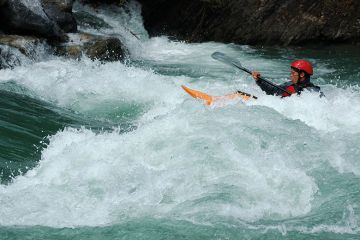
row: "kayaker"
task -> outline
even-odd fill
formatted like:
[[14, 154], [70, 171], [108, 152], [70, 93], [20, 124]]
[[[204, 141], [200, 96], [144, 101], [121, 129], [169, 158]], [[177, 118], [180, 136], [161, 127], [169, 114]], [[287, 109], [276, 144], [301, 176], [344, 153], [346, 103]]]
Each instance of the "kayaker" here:
[[[325, 95], [320, 91], [320, 87], [315, 85], [310, 82], [310, 76], [313, 75], [313, 69], [312, 65], [309, 61], [305, 60], [295, 60], [291, 65], [291, 71], [290, 75], [291, 81], [278, 85], [278, 88], [267, 83], [261, 80], [259, 72], [255, 71], [252, 72], [252, 76], [255, 80], [257, 85], [264, 91], [269, 95], [278, 95], [284, 97], [290, 96], [290, 94], [299, 94], [305, 89], [311, 91], [320, 92], [320, 97]], [[287, 91], [280, 90], [282, 89]]]

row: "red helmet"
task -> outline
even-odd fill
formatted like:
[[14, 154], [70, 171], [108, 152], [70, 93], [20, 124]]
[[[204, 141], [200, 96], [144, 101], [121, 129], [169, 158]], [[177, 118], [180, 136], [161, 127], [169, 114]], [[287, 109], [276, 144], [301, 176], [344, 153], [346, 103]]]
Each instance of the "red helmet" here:
[[313, 69], [312, 65], [309, 61], [305, 60], [297, 60], [295, 61], [291, 64], [292, 69], [293, 68], [295, 68], [301, 71], [303, 71], [309, 75], [313, 75]]

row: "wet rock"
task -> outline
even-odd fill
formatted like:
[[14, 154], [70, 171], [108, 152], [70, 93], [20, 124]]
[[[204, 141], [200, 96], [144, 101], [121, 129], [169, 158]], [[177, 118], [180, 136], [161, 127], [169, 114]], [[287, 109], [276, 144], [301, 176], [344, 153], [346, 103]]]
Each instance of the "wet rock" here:
[[15, 54], [16, 49], [15, 48], [11, 48], [7, 46], [0, 45], [0, 69], [11, 68], [15, 68], [13, 67], [18, 66], [22, 63], [21, 62], [19, 55], [21, 53]]
[[0, 0], [0, 7], [6, 3], [8, 1], [6, 0]]
[[209, 41], [232, 42], [242, 44], [260, 44], [277, 45], [300, 44], [310, 42], [326, 41], [331, 42], [360, 42], [360, 0], [346, 0], [342, 1], [322, 0], [317, 1], [307, 0], [291, 0], [287, 1], [275, 0], [168, 0], [139, 0], [143, 7], [143, 15], [146, 28], [151, 35], [164, 34], [177, 37], [178, 39], [196, 42]]
[[80, 59], [82, 55], [83, 51], [83, 47], [79, 45], [70, 45], [66, 46], [61, 46], [57, 48], [56, 53], [59, 55], [66, 56], [75, 59]]
[[36, 54], [35, 51], [35, 47], [45, 41], [44, 39], [40, 39], [35, 37], [28, 36], [10, 35], [0, 35], [0, 45], [4, 46], [9, 46], [19, 50], [21, 53], [28, 57], [32, 57]]
[[86, 55], [90, 57], [92, 59], [97, 59], [103, 61], [116, 61], [123, 60], [125, 55], [121, 41], [117, 38], [113, 37], [109, 37], [111, 38], [97, 40], [90, 44], [87, 44], [86, 49]]
[[67, 56], [74, 58], [80, 58], [84, 54], [90, 58], [94, 60], [96, 59], [102, 61], [120, 61], [124, 59], [127, 54], [127, 51], [119, 39], [115, 37], [109, 37], [97, 36], [89, 34], [84, 33], [72, 34], [69, 37], [70, 41], [57, 47], [56, 52], [57, 54]]
[[54, 46], [56, 55], [64, 56], [76, 59], [80, 59], [82, 55], [86, 53], [85, 44], [86, 44], [90, 42], [91, 43], [96, 37], [93, 35], [85, 33], [77, 33], [73, 34], [68, 34], [68, 41], [63, 43], [60, 43], [56, 46]]
[[0, 69], [5, 68], [12, 68], [20, 65], [25, 62], [28, 62], [35, 59], [37, 55], [37, 51], [36, 50], [38, 45], [45, 41], [34, 37], [26, 37], [14, 35], [0, 35]]
[[0, 7], [0, 28], [4, 30], [9, 33], [12, 33], [26, 35], [34, 35], [46, 37], [50, 38], [53, 37], [58, 38], [62, 38], [63, 32], [56, 23], [49, 19], [46, 13], [45, 13], [39, 0], [34, 0], [30, 1], [26, 0], [7, 0], [6, 4]]
[[118, 4], [116, 5], [120, 6], [124, 5], [127, 1], [128, 0], [80, 0], [80, 2], [87, 4], [92, 4], [93, 6], [97, 6], [103, 4]]
[[64, 31], [67, 32], [76, 32], [77, 30], [77, 24], [75, 19], [72, 13], [72, 9], [74, 1], [75, 0], [41, 0], [42, 5], [47, 16], [55, 22], [56, 22], [59, 27]]
[[79, 11], [74, 13], [74, 17], [75, 17], [79, 26], [85, 28], [92, 28], [96, 29], [107, 28], [112, 28], [111, 26], [107, 24], [104, 20], [87, 12], [83, 11]]

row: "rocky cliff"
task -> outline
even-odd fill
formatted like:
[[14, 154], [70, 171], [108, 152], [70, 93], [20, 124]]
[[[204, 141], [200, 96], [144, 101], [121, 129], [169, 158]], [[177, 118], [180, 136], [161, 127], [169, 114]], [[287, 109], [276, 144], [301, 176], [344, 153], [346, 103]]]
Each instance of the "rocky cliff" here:
[[139, 0], [143, 6], [143, 14], [145, 26], [151, 35], [166, 34], [184, 40], [196, 42], [208, 41], [231, 42], [242, 44], [251, 44], [284, 45], [323, 41], [330, 42], [359, 42], [360, 36], [360, 0], [344, 0], [340, 1], [328, 0], [315, 1], [311, 0], [188, 0]]
[[[83, 55], [87, 55], [90, 59], [96, 59], [102, 61], [120, 61], [124, 59], [127, 54], [127, 49], [118, 38], [112, 36], [102, 35], [95, 35], [82, 31], [78, 32], [78, 25], [96, 29], [106, 27], [106, 23], [92, 14], [80, 11], [73, 13], [74, 0], [0, 0], [0, 69], [5, 68], [12, 68], [17, 66], [28, 60], [35, 61], [37, 54], [31, 54], [38, 49], [38, 45], [44, 45], [48, 42], [47, 50], [51, 53], [62, 55], [74, 58], [79, 58]], [[89, 3], [93, 8], [103, 3], [112, 4], [116, 3], [115, 7], [121, 7], [126, 1], [108, 0], [103, 2], [98, 0], [83, 0], [82, 3]]]

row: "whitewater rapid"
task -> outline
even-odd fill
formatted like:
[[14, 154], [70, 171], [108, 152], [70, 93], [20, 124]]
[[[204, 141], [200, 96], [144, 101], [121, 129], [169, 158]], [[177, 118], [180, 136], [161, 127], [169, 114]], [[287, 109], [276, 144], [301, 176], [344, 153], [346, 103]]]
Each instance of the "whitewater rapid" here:
[[[322, 76], [334, 70], [313, 59], [317, 69], [317, 78], [326, 96], [320, 99], [316, 93], [308, 93], [283, 99], [265, 95], [250, 77], [214, 60], [209, 56], [215, 51], [221, 51], [236, 58], [249, 68], [263, 71], [265, 75], [271, 75], [279, 82], [285, 81], [289, 75], [288, 59], [266, 59], [255, 49], [248, 46], [237, 46], [232, 44], [210, 43], [194, 44], [172, 41], [165, 37], [149, 38], [142, 26], [139, 4], [133, 2], [128, 6], [130, 11], [104, 9], [96, 14], [112, 25], [113, 29], [91, 30], [98, 34], [117, 33], [129, 49], [132, 61], [124, 63], [116, 62], [103, 64], [83, 57], [80, 61], [56, 57], [10, 69], [0, 71], [0, 84], [14, 82], [28, 90], [27, 94], [71, 111], [114, 122], [130, 121], [137, 127], [131, 131], [123, 132], [118, 128], [96, 132], [91, 129], [66, 127], [49, 137], [49, 144], [42, 151], [38, 166], [17, 177], [9, 185], [0, 185], [0, 225], [68, 227], [113, 225], [132, 219], [151, 217], [185, 220], [201, 224], [214, 224], [225, 219], [234, 219], [242, 224], [251, 224], [258, 221], [278, 221], [305, 217], [333, 195], [321, 192], [320, 186], [321, 178], [330, 179], [332, 174], [360, 176], [359, 150], [360, 136], [359, 120], [360, 112], [360, 99], [358, 86], [340, 88], [322, 80]], [[221, 107], [208, 107], [186, 94], [181, 88], [181, 84], [215, 95], [222, 95], [238, 89], [258, 96], [259, 100], [248, 103], [233, 102]], [[343, 210], [346, 214], [345, 224], [320, 224], [314, 227], [298, 226], [292, 228], [303, 232], [324, 231], [360, 233], [356, 203], [349, 200]], [[140, 39], [135, 38], [127, 29], [139, 32]], [[136, 114], [124, 113], [126, 109], [132, 109]]]

